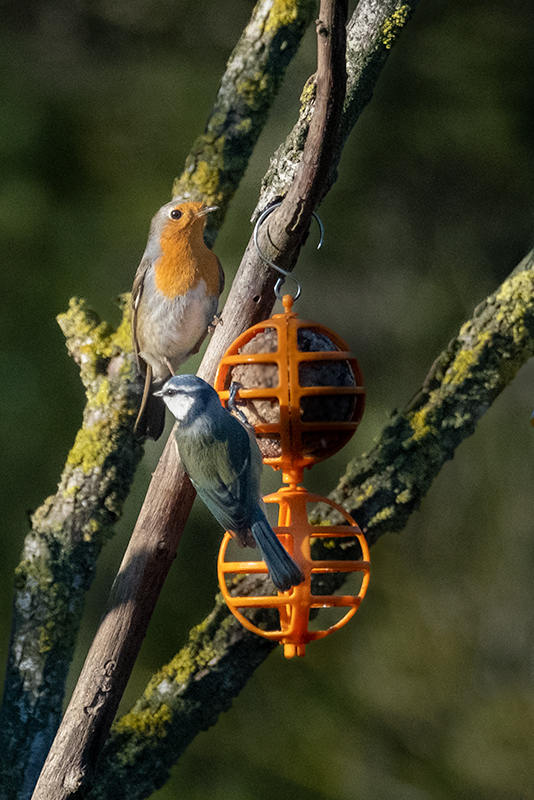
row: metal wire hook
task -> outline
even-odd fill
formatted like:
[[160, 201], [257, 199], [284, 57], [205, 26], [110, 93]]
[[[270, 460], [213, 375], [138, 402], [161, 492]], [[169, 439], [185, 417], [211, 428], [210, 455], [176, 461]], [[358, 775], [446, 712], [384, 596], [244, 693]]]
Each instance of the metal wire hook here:
[[[294, 300], [297, 300], [301, 293], [301, 286], [297, 279], [289, 272], [285, 270], [266, 257], [259, 246], [258, 237], [259, 228], [262, 223], [273, 210], [282, 204], [281, 201], [273, 204], [264, 210], [259, 217], [255, 225], [253, 235], [254, 244], [259, 255], [265, 263], [280, 273], [284, 277], [278, 279], [275, 285], [274, 290], [276, 297], [281, 300], [282, 298], [281, 288], [287, 278], [293, 281], [297, 287]], [[312, 215], [318, 223], [320, 233], [320, 239], [316, 249], [320, 249], [323, 243], [324, 235], [324, 227], [322, 221], [315, 211]]]

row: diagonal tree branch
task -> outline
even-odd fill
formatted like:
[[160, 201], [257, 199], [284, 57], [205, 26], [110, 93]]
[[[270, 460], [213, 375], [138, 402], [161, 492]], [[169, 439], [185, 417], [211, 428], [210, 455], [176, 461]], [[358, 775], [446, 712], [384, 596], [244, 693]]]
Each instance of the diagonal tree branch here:
[[[534, 355], [534, 251], [530, 252], [495, 293], [481, 303], [434, 365], [420, 394], [384, 431], [370, 454], [352, 462], [333, 496], [366, 528], [370, 545], [388, 531], [401, 530], [419, 504], [444, 462], [453, 456], [458, 445], [473, 433], [477, 422], [526, 361]], [[116, 785], [127, 786], [131, 800], [142, 800], [163, 784], [172, 765], [197, 734], [216, 722], [218, 714], [228, 709], [255, 669], [276, 646], [249, 632], [235, 620], [218, 595], [213, 612], [191, 632], [189, 643], [151, 679], [142, 697], [129, 713], [116, 722], [103, 751], [95, 786], [89, 800], [113, 800]], [[314, 523], [324, 517], [317, 514]]]
[[250, 20], [229, 60], [212, 110], [204, 132], [195, 142], [186, 160], [184, 171], [174, 182], [173, 197], [189, 200], [200, 200], [209, 205], [219, 205], [219, 210], [207, 218], [206, 239], [211, 246], [223, 221], [229, 203], [237, 188], [285, 74], [286, 69], [294, 55], [317, 7], [316, 0], [283, 0], [283, 2], [258, 2]]
[[[332, 497], [356, 517], [371, 545], [385, 532], [401, 530], [419, 505], [444, 463], [452, 458], [458, 445], [475, 430], [476, 424], [502, 391], [513, 379], [522, 365], [534, 354], [534, 250], [530, 252], [498, 289], [476, 308], [472, 319], [467, 321], [434, 363], [421, 390], [402, 413], [398, 414], [384, 430], [378, 444], [365, 456], [350, 464]], [[332, 518], [326, 514], [317, 514], [317, 519]]]
[[[194, 491], [180, 468], [173, 437], [171, 437], [158, 464], [118, 575], [113, 586], [108, 608], [95, 637], [69, 704], [40, 776], [33, 795], [34, 800], [83, 797], [92, 781], [96, 760], [108, 733], [164, 580], [172, 562], [194, 497]], [[290, 193], [277, 213], [277, 241], [283, 262], [293, 266], [308, 229], [316, 200], [320, 195], [324, 175], [329, 171], [331, 151], [321, 145], [324, 138], [328, 144], [337, 130], [344, 97], [346, 0], [322, 0], [320, 12], [321, 20], [318, 24], [319, 86], [325, 85], [325, 91], [318, 94], [312, 132], [304, 149], [301, 170], [296, 181], [299, 190]], [[214, 367], [227, 346], [220, 346], [228, 337], [230, 325], [217, 326], [224, 333], [212, 339], [201, 370], [204, 377], [213, 378]], [[238, 320], [242, 329], [254, 321], [244, 317], [243, 303], [239, 303], [238, 314], [228, 316], [228, 309], [245, 290], [250, 296], [250, 286], [242, 280], [242, 270], [223, 313], [223, 319]], [[272, 301], [264, 290], [262, 302], [251, 309], [253, 317]], [[301, 195], [304, 187], [313, 200]], [[290, 253], [284, 260], [283, 251]]]
[[97, 557], [119, 516], [137, 465], [142, 455], [142, 446], [132, 436], [131, 430], [139, 400], [139, 388], [130, 345], [129, 301], [126, 297], [124, 304], [124, 318], [116, 333], [86, 308], [84, 301], [72, 300], [69, 311], [58, 318], [70, 353], [78, 364], [87, 397], [82, 426], [67, 459], [56, 494], [48, 498], [32, 516], [32, 531], [26, 538], [22, 559], [16, 571], [13, 622], [0, 725], [2, 776], [5, 797], [29, 796], [45, 756], [58, 724], [67, 674], [83, 609], [84, 595], [93, 577]]
[[[217, 330], [200, 373], [207, 379], [212, 378], [219, 355], [243, 328], [264, 317], [269, 313], [272, 305], [269, 298], [274, 279], [259, 261], [250, 243], [224, 312], [225, 325]], [[376, 19], [376, 2], [369, 0], [360, 4], [358, 11], [363, 8], [363, 12], [358, 14], [358, 24], [364, 28], [370, 18], [371, 25], [368, 35], [358, 31], [358, 25], [350, 25], [353, 34], [352, 55], [360, 64], [372, 64], [373, 68], [370, 72], [375, 80], [391, 46], [391, 35], [386, 36], [384, 32], [401, 27], [396, 15], [400, 4], [386, 3], [381, 20]], [[344, 130], [351, 129], [346, 120], [350, 118], [352, 125], [359, 115], [354, 113], [357, 93], [352, 94], [352, 104], [345, 105]], [[280, 252], [273, 248], [267, 255], [291, 267], [280, 258]], [[403, 6], [402, 25], [407, 20], [407, 9]], [[364, 82], [369, 100], [371, 94], [368, 82]], [[370, 52], [358, 51], [359, 42], [363, 48], [368, 47]], [[270, 242], [263, 243], [263, 249], [269, 248]], [[165, 470], [161, 470], [160, 481], [165, 475]], [[353, 76], [358, 70], [351, 69]], [[379, 50], [379, 58], [374, 54]], [[162, 464], [166, 464], [165, 455]]]
[[[346, 52], [347, 85], [342, 119], [334, 145], [335, 153], [331, 173], [324, 182], [323, 197], [335, 181], [337, 165], [345, 142], [364, 109], [371, 100], [376, 83], [394, 44], [416, 8], [419, 0], [360, 0], [347, 27], [347, 45]], [[298, 120], [290, 134], [277, 150], [271, 161], [270, 167], [263, 179], [260, 197], [253, 215], [253, 219], [268, 205], [285, 195], [294, 178], [308, 133], [316, 98], [316, 83], [314, 75], [307, 83], [301, 96], [301, 106]]]
[[[56, 495], [48, 499], [33, 516], [32, 529], [26, 539], [22, 560], [17, 570], [13, 625], [0, 724], [0, 781], [7, 799], [27, 800], [30, 796], [59, 723], [66, 678], [83, 609], [85, 593], [94, 575], [98, 554], [120, 512], [143, 449], [132, 436], [132, 427], [139, 399], [139, 388], [133, 365], [127, 315], [115, 334], [79, 301], [72, 304], [69, 313], [59, 318], [71, 354], [79, 363], [88, 398], [83, 424], [67, 462]], [[183, 176], [176, 181], [174, 192], [212, 203], [214, 197], [221, 208], [219, 223], [246, 168], [250, 152], [262, 128], [279, 85], [316, 7], [315, 0], [261, 0], [231, 57], [205, 131], [192, 147]], [[213, 227], [210, 233], [213, 241], [216, 231]]]

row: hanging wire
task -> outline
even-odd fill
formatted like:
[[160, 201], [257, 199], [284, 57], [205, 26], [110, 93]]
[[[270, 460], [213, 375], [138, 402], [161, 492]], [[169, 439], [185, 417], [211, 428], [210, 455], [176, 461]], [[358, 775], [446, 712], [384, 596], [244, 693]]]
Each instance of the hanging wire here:
[[[293, 281], [296, 286], [296, 292], [293, 300], [297, 300], [301, 293], [301, 286], [297, 279], [289, 272], [285, 270], [266, 257], [259, 246], [258, 237], [259, 229], [262, 223], [275, 208], [281, 206], [282, 202], [276, 202], [264, 210], [259, 217], [255, 225], [253, 235], [254, 244], [261, 259], [272, 268], [279, 272], [283, 277], [279, 278], [275, 284], [274, 291], [277, 298], [281, 300], [283, 295], [281, 289], [287, 278]], [[322, 221], [315, 211], [312, 215], [318, 223], [320, 233], [320, 239], [316, 249], [320, 249], [323, 243], [324, 235], [324, 227]]]

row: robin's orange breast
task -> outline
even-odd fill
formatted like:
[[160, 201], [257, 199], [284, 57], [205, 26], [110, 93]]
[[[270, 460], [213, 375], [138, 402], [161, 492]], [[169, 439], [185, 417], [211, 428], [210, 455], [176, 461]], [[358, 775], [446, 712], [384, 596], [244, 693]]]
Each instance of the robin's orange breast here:
[[197, 286], [200, 280], [204, 280], [209, 296], [219, 295], [220, 278], [218, 257], [205, 245], [203, 238], [203, 221], [199, 220], [186, 232], [181, 231], [177, 234], [172, 231], [172, 226], [167, 226], [162, 232], [160, 241], [162, 254], [155, 264], [155, 287], [169, 299], [184, 295]]

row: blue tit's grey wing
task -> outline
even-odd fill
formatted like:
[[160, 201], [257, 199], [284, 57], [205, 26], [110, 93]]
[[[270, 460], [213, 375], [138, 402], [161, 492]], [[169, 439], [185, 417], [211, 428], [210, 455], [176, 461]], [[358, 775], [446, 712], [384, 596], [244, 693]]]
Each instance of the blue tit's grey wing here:
[[214, 516], [226, 530], [231, 530], [238, 534], [245, 533], [249, 530], [259, 500], [256, 480], [253, 474], [250, 440], [244, 427], [228, 414], [224, 427], [210, 432], [210, 437], [203, 441], [197, 436], [193, 437], [181, 436], [178, 442], [182, 462], [198, 494]]
[[[231, 484], [227, 484], [219, 478], [212, 479], [207, 485], [205, 481], [201, 483], [191, 479], [196, 491], [213, 515], [225, 530], [231, 530], [239, 536], [251, 528], [250, 515], [247, 505], [248, 493], [243, 491], [243, 482], [239, 474]], [[243, 472], [246, 473], [247, 465], [246, 462], [243, 466]]]

